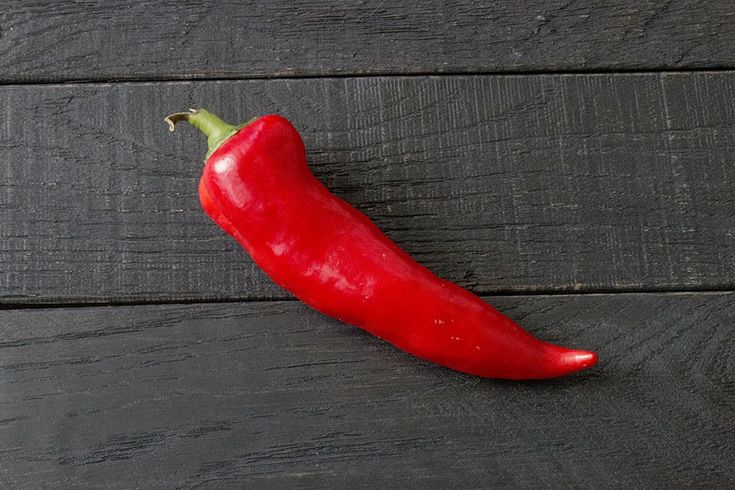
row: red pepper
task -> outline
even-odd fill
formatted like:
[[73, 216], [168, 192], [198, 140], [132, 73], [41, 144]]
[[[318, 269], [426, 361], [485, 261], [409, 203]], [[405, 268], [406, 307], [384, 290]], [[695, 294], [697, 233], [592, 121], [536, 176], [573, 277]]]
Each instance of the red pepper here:
[[204, 109], [166, 117], [172, 131], [176, 122], [186, 120], [207, 135], [209, 150], [199, 188], [200, 201], [207, 214], [246, 249], [253, 259], [275, 282], [318, 311], [361, 328], [411, 354], [456, 370], [479, 376], [520, 380], [557, 377], [590, 367], [597, 362], [595, 352], [568, 349], [538, 340], [481, 299], [455, 284], [441, 279], [415, 261], [388, 238], [363, 214], [331, 193], [316, 179], [307, 166], [304, 143], [295, 128], [283, 117], [269, 114], [240, 127], [229, 125]]

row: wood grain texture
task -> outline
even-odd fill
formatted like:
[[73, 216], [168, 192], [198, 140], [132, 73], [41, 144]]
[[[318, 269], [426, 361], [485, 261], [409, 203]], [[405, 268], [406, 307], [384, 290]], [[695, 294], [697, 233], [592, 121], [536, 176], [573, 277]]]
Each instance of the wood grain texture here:
[[304, 136], [313, 170], [330, 189], [368, 215], [415, 258], [441, 276], [478, 292], [581, 291], [724, 288], [735, 287], [735, 151], [735, 72], [664, 75], [629, 75], [418, 77], [44, 86], [7, 86], [0, 89], [0, 106], [7, 108], [0, 119], [0, 299], [3, 303], [192, 300], [234, 298], [286, 298], [286, 294], [271, 283], [237, 245], [205, 217], [195, 196], [205, 142], [199, 133], [185, 126], [171, 136], [161, 116], [194, 105], [206, 106], [232, 120], [273, 112], [289, 117]]
[[152, 488], [344, 488], [349, 486], [442, 488], [493, 487], [729, 488], [735, 485], [735, 350], [732, 340], [735, 293], [573, 295], [487, 298], [544, 339], [600, 350], [602, 362], [594, 371], [550, 382], [511, 383], [477, 379], [419, 361], [358, 330], [326, 318], [295, 302], [14, 310], [0, 312], [0, 482], [5, 488]]
[[579, 2], [564, 0], [530, 0], [522, 2], [480, 2], [469, 0], [406, 2], [363, 0], [318, 2], [311, 0], [273, 0], [266, 2], [232, 2], [130, 1], [73, 2], [5, 0], [0, 13], [0, 81], [35, 81], [300, 76], [347, 74], [428, 73], [642, 69], [665, 69], [735, 67], [735, 4], [729, 0], [671, 0], [664, 2], [628, 0]]

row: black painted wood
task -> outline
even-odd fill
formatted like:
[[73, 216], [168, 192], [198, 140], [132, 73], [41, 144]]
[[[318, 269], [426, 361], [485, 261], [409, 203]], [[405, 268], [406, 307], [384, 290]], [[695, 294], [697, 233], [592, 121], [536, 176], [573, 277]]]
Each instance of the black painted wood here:
[[121, 301], [285, 297], [201, 211], [195, 193], [204, 153], [204, 137], [186, 126], [171, 136], [161, 118], [164, 114], [201, 104], [233, 120], [276, 111], [292, 119], [304, 136], [313, 170], [330, 189], [362, 210], [403, 247], [439, 275], [481, 293], [497, 291], [572, 291], [728, 288], [735, 286], [735, 162], [732, 149], [735, 144], [735, 72], [674, 74], [356, 78], [260, 81], [0, 87], [0, 106], [6, 108], [0, 121], [0, 299], [3, 303]]
[[512, 383], [477, 379], [419, 361], [358, 330], [326, 318], [295, 302], [10, 310], [0, 311], [0, 484], [7, 488], [108, 488], [153, 487], [344, 488], [351, 485], [420, 488], [496, 487], [727, 488], [735, 485], [735, 390], [735, 349], [731, 340], [735, 294], [731, 293], [573, 295], [489, 298], [492, 303], [545, 339], [598, 349], [603, 362], [591, 372], [549, 382]]
[[279, 0], [264, 2], [141, 2], [137, 1], [73, 2], [6, 0], [0, 10], [0, 81], [37, 81], [287, 76], [383, 73], [436, 73], [565, 70], [657, 69], [735, 67], [735, 4], [729, 0], [676, 0], [663, 2], [630, 0], [579, 2], [564, 0], [533, 0], [521, 2], [481, 2], [465, 0], [411, 2]]
[[[735, 350], [732, 341], [735, 292], [649, 293], [665, 290], [735, 289], [735, 70], [735, 8], [733, 1], [495, 2], [272, 1], [268, 2], [62, 2], [9, 0], [0, 5], [0, 86], [0, 117], [0, 488], [340, 488], [351, 487], [458, 488], [735, 488]], [[313, 170], [331, 189], [360, 208], [404, 248], [440, 275], [480, 293], [615, 292], [610, 294], [508, 296], [486, 298], [543, 339], [599, 351], [603, 362], [592, 371], [549, 382], [515, 383], [476, 379], [416, 360], [367, 334], [324, 317], [295, 301], [251, 301], [286, 298], [200, 210], [195, 193], [204, 141], [189, 128], [170, 136], [161, 120], [166, 113], [203, 104], [233, 120], [275, 111], [292, 119], [305, 137]], [[36, 304], [218, 301], [248, 299], [242, 303], [6, 309]], [[282, 78], [247, 81], [33, 85], [39, 82], [199, 79]], [[606, 72], [619, 70], [649, 73], [531, 75], [536, 72]]]

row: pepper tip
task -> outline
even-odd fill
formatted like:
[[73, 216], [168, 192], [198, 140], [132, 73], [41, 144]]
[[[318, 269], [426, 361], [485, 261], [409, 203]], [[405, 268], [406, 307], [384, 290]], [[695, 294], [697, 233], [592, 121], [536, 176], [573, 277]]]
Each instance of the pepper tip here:
[[597, 364], [599, 357], [596, 352], [583, 350], [570, 350], [562, 357], [563, 362], [570, 371], [571, 372], [585, 370]]

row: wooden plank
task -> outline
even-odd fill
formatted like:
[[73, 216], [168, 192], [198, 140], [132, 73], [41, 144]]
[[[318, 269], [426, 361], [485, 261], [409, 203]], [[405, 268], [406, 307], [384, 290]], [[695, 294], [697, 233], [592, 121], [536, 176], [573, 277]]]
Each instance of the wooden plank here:
[[600, 350], [602, 363], [591, 372], [549, 382], [512, 383], [477, 379], [419, 361], [360, 331], [323, 317], [297, 302], [5, 310], [0, 314], [0, 483], [7, 488], [167, 487], [344, 488], [351, 486], [431, 488], [566, 487], [667, 488], [728, 488], [735, 485], [735, 402], [734, 293], [499, 296], [488, 300], [543, 338]]
[[262, 274], [236, 244], [203, 216], [195, 193], [205, 146], [202, 136], [189, 127], [170, 135], [161, 116], [200, 103], [233, 120], [276, 111], [292, 119], [304, 136], [313, 170], [330, 189], [362, 210], [405, 249], [438, 274], [478, 292], [574, 291], [724, 288], [735, 287], [735, 182], [734, 72], [663, 75], [501, 76], [315, 79], [259, 81], [1, 87], [0, 156], [0, 294], [4, 303], [50, 302], [194, 300], [216, 298], [281, 298], [288, 297]]
[[272, 0], [268, 2], [221, 2], [214, 6], [207, 2], [140, 2], [131, 0], [96, 2], [93, 7], [83, 2], [67, 2], [6, 0], [0, 20], [0, 81], [42, 81], [299, 76], [347, 74], [505, 72], [709, 68], [735, 67], [735, 7], [731, 0], [646, 2], [632, 0], [581, 2], [562, 0], [533, 0], [521, 2], [478, 2], [471, 0], [400, 2], [365, 0], [318, 2], [311, 0]]

